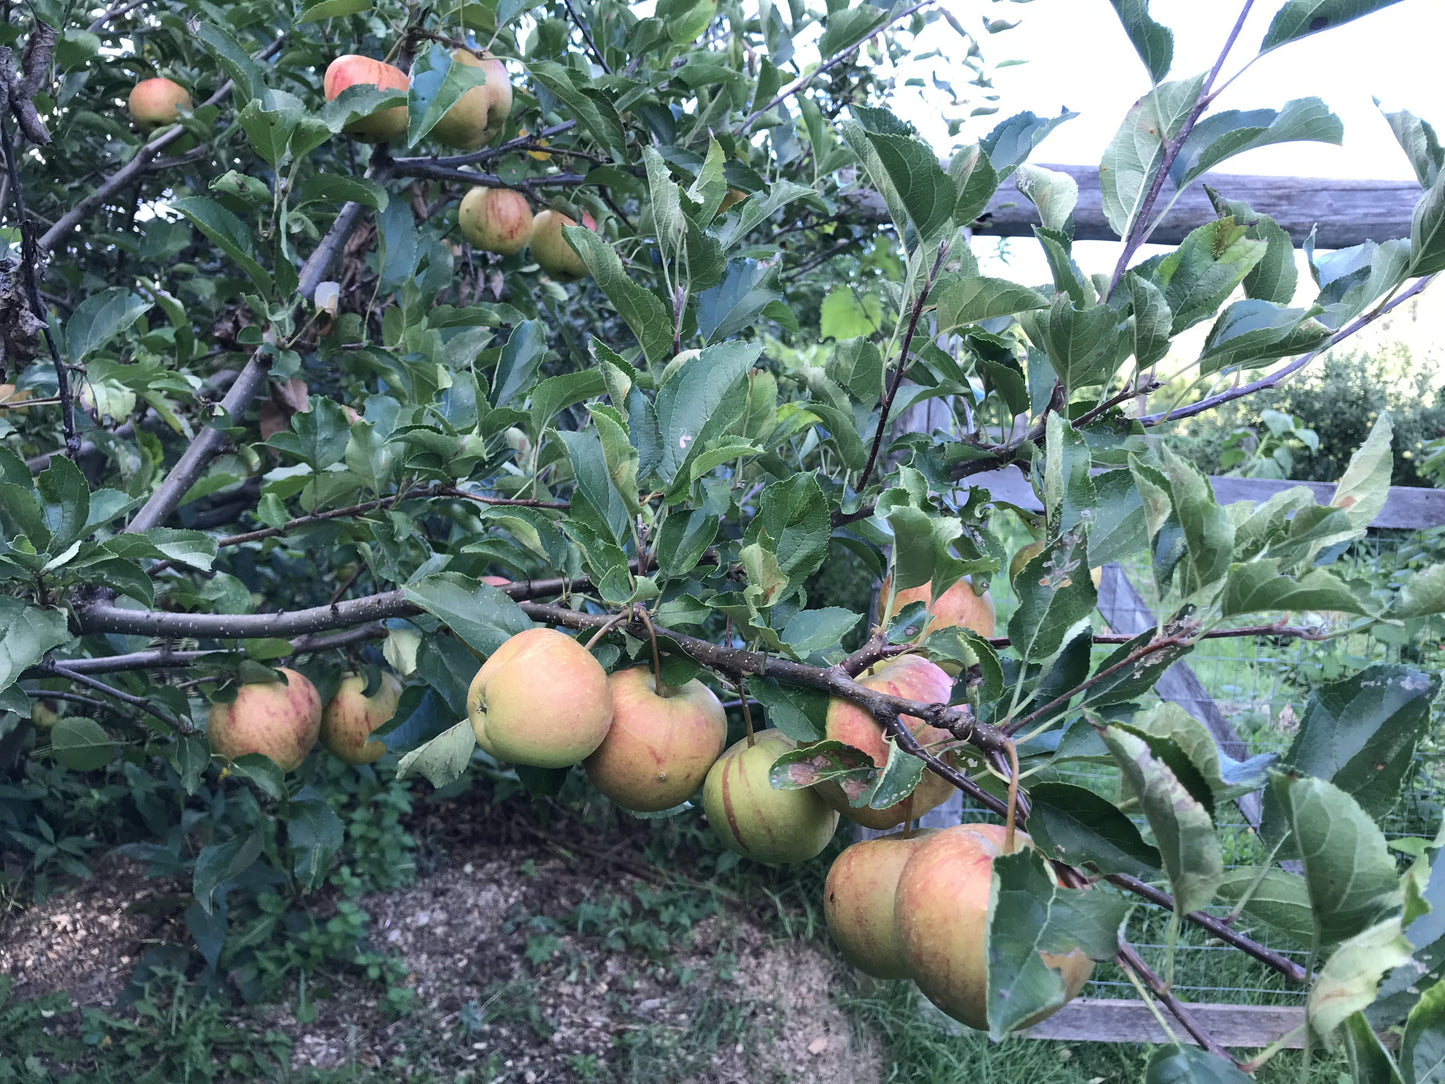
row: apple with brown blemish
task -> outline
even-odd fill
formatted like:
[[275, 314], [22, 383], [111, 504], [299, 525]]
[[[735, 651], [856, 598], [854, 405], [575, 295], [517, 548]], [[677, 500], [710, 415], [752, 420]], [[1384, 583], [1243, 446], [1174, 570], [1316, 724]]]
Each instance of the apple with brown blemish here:
[[248, 683], [239, 687], [234, 701], [213, 703], [208, 714], [207, 735], [212, 753], [233, 760], [243, 755], [257, 753], [267, 756], [285, 772], [298, 768], [318, 739], [323, 706], [316, 688], [305, 676], [290, 668], [281, 668], [279, 672], [286, 681]]
[[805, 861], [820, 853], [834, 834], [838, 818], [812, 788], [781, 790], [772, 788], [770, 777], [772, 765], [781, 755], [794, 749], [796, 744], [776, 729], [761, 730], [753, 739], [743, 738], [727, 749], [708, 772], [703, 789], [703, 805], [710, 826], [727, 847], [759, 862], [775, 864]]
[[612, 724], [600, 746], [586, 761], [586, 772], [596, 788], [621, 807], [638, 812], [656, 812], [674, 807], [693, 795], [723, 751], [727, 732], [726, 714], [718, 697], [696, 678], [677, 688], [663, 686], [660, 691], [650, 670], [636, 667], [617, 671], [609, 677], [614, 712]]

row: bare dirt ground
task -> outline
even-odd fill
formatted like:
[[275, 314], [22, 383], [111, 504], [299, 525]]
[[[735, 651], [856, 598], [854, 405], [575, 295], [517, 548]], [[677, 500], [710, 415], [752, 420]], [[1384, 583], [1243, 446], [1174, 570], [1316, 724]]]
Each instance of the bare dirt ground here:
[[[637, 832], [599, 853], [594, 839], [563, 846], [524, 819], [487, 836], [457, 829], [458, 818], [482, 812], [464, 797], [459, 808], [421, 808], [412, 826], [424, 851], [439, 856], [409, 888], [361, 897], [375, 948], [403, 961], [414, 1005], [401, 1017], [385, 1011], [380, 985], [360, 975], [331, 974], [316, 987], [315, 1018], [298, 1023], [293, 1004], [252, 1010], [251, 1025], [283, 1031], [291, 1039], [293, 1068], [426, 1066], [444, 1080], [461, 1071], [478, 1081], [630, 1080], [736, 1082], [841, 1080], [865, 1084], [882, 1079], [880, 1044], [844, 1015], [833, 995], [853, 989], [853, 978], [837, 958], [811, 941], [782, 938], [757, 919], [759, 901], [730, 900], [694, 923], [671, 918], [661, 939], [636, 894], [663, 891], [667, 878], [645, 864]], [[63, 991], [79, 1006], [115, 1006], [136, 963], [151, 947], [187, 937], [176, 917], [181, 884], [145, 877], [135, 861], [108, 859], [94, 880], [43, 904], [0, 919], [0, 973], [12, 976], [16, 999]], [[618, 933], [595, 924], [579, 934], [575, 915], [589, 902], [597, 914], [622, 907]]]

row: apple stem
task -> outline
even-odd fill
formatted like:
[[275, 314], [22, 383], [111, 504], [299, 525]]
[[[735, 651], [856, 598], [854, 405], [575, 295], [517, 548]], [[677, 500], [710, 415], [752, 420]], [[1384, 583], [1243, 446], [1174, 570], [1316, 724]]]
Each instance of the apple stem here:
[[1019, 764], [1015, 744], [1011, 739], [1005, 742], [1005, 749], [1010, 763], [1010, 774], [1008, 782], [1004, 850], [1006, 854], [1014, 854], [1014, 843], [1018, 793]]
[[916, 829], [916, 825], [913, 813], [913, 800], [914, 796], [911, 792], [904, 800], [904, 806], [905, 818], [903, 824], [903, 829], [902, 838], [907, 839], [912, 838]]
[[604, 636], [626, 620], [629, 612], [625, 610], [615, 615], [602, 625], [596, 631], [583, 646], [590, 651]]
[[748, 696], [743, 679], [739, 676], [735, 683], [739, 696], [745, 727], [747, 748], [752, 748], [755, 744], [755, 736]]
[[647, 630], [653, 658], [653, 670], [657, 695], [661, 698], [666, 698], [665, 688], [662, 679], [660, 657], [655, 627], [645, 607], [639, 604], [635, 610]]

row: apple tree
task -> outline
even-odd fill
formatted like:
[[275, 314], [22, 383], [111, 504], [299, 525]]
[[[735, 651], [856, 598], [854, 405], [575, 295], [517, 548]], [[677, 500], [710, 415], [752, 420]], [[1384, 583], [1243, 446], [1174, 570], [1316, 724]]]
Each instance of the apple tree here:
[[[1273, 385], [1425, 287], [1445, 263], [1445, 155], [1430, 124], [1406, 112], [1388, 117], [1422, 184], [1411, 235], [1308, 258], [1315, 287], [1303, 290], [1289, 234], [1221, 189], [1215, 214], [1168, 252], [1140, 251], [1171, 198], [1235, 154], [1274, 142], [1341, 139], [1341, 122], [1316, 98], [1242, 112], [1213, 108], [1226, 66], [1366, 16], [1391, 0], [1282, 0], [1261, 42], [1221, 18], [1219, 63], [1206, 73], [1173, 71], [1172, 34], [1139, 3], [1097, 4], [1101, 29], [1121, 24], [1141, 60], [1140, 97], [1100, 155], [1104, 209], [1121, 242], [1113, 266], [1084, 268], [1073, 252], [1074, 181], [1028, 162], [1036, 145], [1072, 115], [993, 117], [988, 42], [1028, 8], [855, 4], [473, 0], [438, 9], [382, 1], [118, 0], [106, 8], [36, 0], [1, 29], [0, 484], [0, 771], [43, 757], [82, 772], [119, 764], [163, 776], [178, 795], [245, 794], [265, 822], [200, 846], [188, 922], [213, 966], [227, 935], [223, 888], [260, 864], [306, 888], [331, 859], [338, 830], [307, 773], [282, 771], [271, 731], [354, 758], [383, 716], [402, 772], [446, 784], [497, 752], [535, 792], [556, 788], [573, 760], [506, 744], [500, 677], [469, 702], [480, 659], [520, 659], [513, 637], [548, 628], [571, 646], [509, 679], [558, 701], [616, 671], [644, 665], [659, 688], [712, 687], [749, 716], [735, 777], [758, 802], [895, 825], [953, 787], [1005, 822], [996, 860], [970, 865], [964, 848], [905, 883], [920, 905], [902, 931], [928, 996], [997, 1037], [1063, 1004], [1090, 960], [1117, 960], [1198, 1044], [1157, 1050], [1147, 1080], [1240, 1080], [1245, 1073], [1123, 937], [1131, 906], [1159, 907], [1309, 988], [1309, 1041], [1350, 1046], [1357, 1081], [1424, 1080], [1445, 1033], [1436, 842], [1388, 848], [1382, 829], [1427, 729], [1440, 676], [1408, 666], [1375, 666], [1314, 691], [1289, 752], [1237, 763], [1188, 715], [1140, 702], [1163, 672], [1210, 636], [1312, 636], [1290, 613], [1338, 610], [1359, 630], [1422, 620], [1445, 610], [1445, 565], [1371, 591], [1333, 564], [1378, 514], [1389, 485], [1389, 421], [1359, 449], [1328, 504], [1297, 488], [1259, 504], [1218, 505], [1205, 476], [1169, 448], [1169, 424]], [[1021, 283], [980, 272], [969, 228], [1000, 190], [1034, 204], [1050, 281]], [[1131, 638], [1096, 626], [1094, 569], [1142, 556], [1167, 616]], [[1044, 505], [1037, 545], [1015, 563], [980, 473], [1021, 469]], [[845, 555], [885, 583], [879, 617], [809, 594], [814, 573]], [[1263, 796], [1252, 864], [1225, 872], [1217, 816], [1228, 801]], [[334, 711], [242, 712], [237, 689], [277, 682], [281, 665]], [[1007, 623], [934, 619], [947, 596], [974, 604], [1003, 576], [1020, 598]], [[898, 115], [926, 71], [954, 137], [933, 147]], [[930, 888], [983, 895], [965, 926], [929, 907]], [[384, 86], [326, 74], [341, 55], [391, 64]], [[531, 218], [528, 248], [501, 243], [500, 204]], [[746, 851], [746, 828], [704, 791], [713, 826]], [[923, 433], [897, 423], [935, 400], [953, 424]], [[1260, 943], [1261, 928], [1311, 949], [1307, 967]], [[1193, 381], [1185, 397], [1159, 402], [1165, 359]], [[1373, 1029], [1402, 1022], [1404, 1045], [1389, 1054]], [[1081, 763], [1110, 785], [1090, 789], [1064, 777]], [[1203, 344], [1184, 357], [1175, 337], [1207, 324]], [[224, 748], [207, 739], [207, 718], [227, 720]], [[133, 87], [169, 79], [135, 109]]]

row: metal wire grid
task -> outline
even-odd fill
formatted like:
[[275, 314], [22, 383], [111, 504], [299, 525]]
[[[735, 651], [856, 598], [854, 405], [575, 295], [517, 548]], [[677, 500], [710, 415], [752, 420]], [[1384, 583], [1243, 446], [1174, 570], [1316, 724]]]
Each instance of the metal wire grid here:
[[[1209, 698], [1253, 754], [1286, 752], [1312, 688], [1320, 682], [1342, 676], [1374, 663], [1407, 661], [1431, 670], [1445, 667], [1445, 643], [1386, 643], [1365, 633], [1322, 642], [1267, 637], [1204, 640], [1185, 660]], [[1175, 990], [1188, 1000], [1252, 1004], [1300, 1004], [1307, 992], [1287, 985], [1279, 975], [1229, 946], [1202, 940], [1198, 931], [1188, 930], [1175, 948]], [[1445, 803], [1445, 750], [1432, 740], [1421, 750], [1401, 802], [1385, 822], [1386, 837], [1435, 835]], [[1342, 556], [1336, 567], [1348, 575], [1394, 572], [1424, 545], [1440, 548], [1440, 532], [1417, 534], [1387, 532], [1371, 535]], [[1218, 809], [1228, 868], [1262, 863], [1268, 855], [1233, 804]], [[1131, 919], [1127, 935], [1151, 966], [1164, 967], [1168, 916], [1140, 907]], [[1085, 993], [1097, 997], [1135, 997], [1135, 988], [1115, 967], [1100, 966]], [[1306, 964], [1308, 949], [1262, 928], [1240, 929], [1275, 951]], [[1149, 568], [1142, 561], [1124, 570], [1155, 616], [1160, 610]], [[1001, 631], [1018, 602], [1006, 577], [998, 577], [992, 589]], [[1067, 773], [1072, 780], [1110, 795], [1113, 781], [1106, 771], [1087, 768]], [[1291, 623], [1315, 622], [1328, 629], [1343, 628], [1348, 618], [1331, 614], [1294, 614]], [[1432, 735], [1445, 734], [1445, 707], [1436, 702]], [[1113, 648], [1096, 648], [1096, 662]], [[1228, 909], [1220, 905], [1211, 910], [1223, 916]], [[1140, 699], [1158, 703], [1157, 694]], [[967, 814], [983, 812], [965, 805]]]

